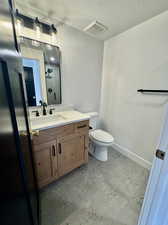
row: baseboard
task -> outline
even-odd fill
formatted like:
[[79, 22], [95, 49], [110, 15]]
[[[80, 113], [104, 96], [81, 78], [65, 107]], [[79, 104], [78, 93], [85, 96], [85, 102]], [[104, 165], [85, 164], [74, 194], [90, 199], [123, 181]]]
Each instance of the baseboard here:
[[143, 167], [148, 169], [149, 170], [151, 169], [152, 163], [144, 159], [136, 154], [132, 152], [126, 148], [116, 143], [113, 143], [112, 147], [116, 150], [118, 151], [122, 154], [134, 161]]

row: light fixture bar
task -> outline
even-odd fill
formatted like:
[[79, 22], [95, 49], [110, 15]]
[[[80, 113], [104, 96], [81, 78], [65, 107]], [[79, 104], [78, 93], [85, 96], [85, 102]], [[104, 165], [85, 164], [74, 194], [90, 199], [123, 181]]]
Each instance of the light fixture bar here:
[[30, 28], [30, 29], [34, 29], [34, 24], [41, 26], [42, 29], [40, 30], [44, 33], [49, 34], [55, 33], [55, 34], [57, 33], [57, 29], [54, 24], [50, 24], [42, 21], [38, 19], [40, 18], [37, 17], [33, 18], [29, 16], [21, 14], [18, 9], [16, 9], [15, 14], [17, 18], [22, 20], [24, 22], [24, 26]]

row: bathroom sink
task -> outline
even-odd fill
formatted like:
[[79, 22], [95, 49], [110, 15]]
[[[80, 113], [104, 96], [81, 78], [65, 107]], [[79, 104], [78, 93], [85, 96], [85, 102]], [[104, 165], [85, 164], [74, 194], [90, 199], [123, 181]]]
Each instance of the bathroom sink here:
[[39, 129], [45, 129], [49, 128], [63, 125], [84, 120], [89, 119], [89, 116], [81, 113], [77, 111], [73, 110], [69, 111], [57, 112], [56, 113], [52, 115], [48, 115], [36, 117], [31, 117], [30, 120], [30, 125], [32, 130]]
[[60, 114], [54, 114], [56, 115], [51, 115], [43, 116], [35, 117], [31, 118], [31, 125], [32, 129], [36, 129], [38, 128], [51, 126], [57, 124], [59, 121], [59, 123], [62, 122], [66, 121], [67, 118], [64, 116]]
[[48, 122], [54, 122], [62, 120], [66, 120], [66, 116], [65, 118], [64, 116], [60, 114], [57, 114], [53, 115], [43, 116], [39, 117], [39, 119], [45, 122], [45, 121]]

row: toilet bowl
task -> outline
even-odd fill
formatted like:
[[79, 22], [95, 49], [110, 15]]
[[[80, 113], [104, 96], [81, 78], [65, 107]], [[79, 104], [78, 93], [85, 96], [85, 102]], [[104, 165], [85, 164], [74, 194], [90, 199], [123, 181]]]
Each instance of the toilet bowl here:
[[108, 159], [108, 147], [111, 146], [114, 140], [113, 136], [109, 134], [110, 133], [104, 131], [100, 129], [96, 129], [92, 131], [91, 130], [89, 134], [90, 140], [90, 146], [89, 150], [90, 154], [98, 160], [101, 161], [107, 161]]
[[99, 117], [98, 113], [96, 112], [88, 112], [84, 114], [86, 114], [90, 117], [89, 124], [91, 129], [89, 133], [90, 144], [89, 149], [89, 153], [95, 158], [100, 161], [107, 161], [108, 159], [108, 147], [111, 146], [114, 140], [113, 136], [104, 130], [98, 129]]

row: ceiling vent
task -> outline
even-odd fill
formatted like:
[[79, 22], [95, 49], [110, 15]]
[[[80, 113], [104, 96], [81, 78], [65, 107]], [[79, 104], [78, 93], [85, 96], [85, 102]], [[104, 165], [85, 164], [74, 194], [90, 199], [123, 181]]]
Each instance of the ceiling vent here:
[[104, 25], [101, 23], [97, 21], [95, 21], [93, 22], [83, 29], [84, 31], [90, 34], [95, 35], [99, 34], [106, 31], [108, 28]]

